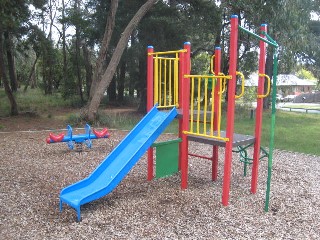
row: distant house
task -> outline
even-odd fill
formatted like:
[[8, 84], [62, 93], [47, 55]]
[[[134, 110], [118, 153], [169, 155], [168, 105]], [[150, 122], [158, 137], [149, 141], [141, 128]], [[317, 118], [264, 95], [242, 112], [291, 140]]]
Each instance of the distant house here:
[[[318, 81], [314, 80], [301, 79], [296, 76], [292, 74], [279, 74], [277, 77], [277, 93], [283, 95], [283, 96], [292, 95], [299, 95], [302, 93], [309, 93], [316, 89], [317, 82]], [[245, 86], [248, 87], [257, 87], [258, 83], [258, 74], [253, 72], [245, 82]]]

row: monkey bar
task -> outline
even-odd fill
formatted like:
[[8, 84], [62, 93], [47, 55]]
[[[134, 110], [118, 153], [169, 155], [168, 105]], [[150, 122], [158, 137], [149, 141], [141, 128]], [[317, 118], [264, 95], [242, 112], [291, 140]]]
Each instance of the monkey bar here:
[[[274, 145], [275, 123], [276, 103], [276, 87], [278, 68], [278, 49], [279, 45], [277, 43], [272, 37], [268, 35], [267, 30], [267, 25], [262, 23], [260, 30], [260, 36], [240, 26], [237, 27], [243, 31], [260, 40], [260, 55], [265, 54], [266, 48], [265, 43], [273, 47], [273, 69], [272, 98], [272, 102], [271, 109], [272, 107], [271, 119], [270, 132], [269, 149], [269, 153], [267, 154], [268, 158], [268, 173], [266, 194], [265, 207], [265, 211], [268, 211], [269, 207], [271, 181], [272, 169], [273, 153]], [[260, 57], [259, 68], [259, 84], [262, 77], [266, 77], [268, 80], [268, 92], [270, 92], [270, 86], [271, 82], [269, 77], [264, 74], [265, 68], [265, 59]], [[257, 109], [262, 107], [263, 103], [261, 99], [266, 96], [263, 93], [263, 85], [258, 89], [259, 93], [257, 103]], [[257, 162], [258, 154], [258, 149], [260, 142], [257, 143], [259, 144], [255, 144], [255, 152], [253, 162]], [[259, 122], [262, 122], [262, 118], [258, 112], [256, 117], [259, 117]], [[253, 191], [256, 187], [256, 181], [252, 186]], [[252, 171], [257, 172], [257, 167]]]

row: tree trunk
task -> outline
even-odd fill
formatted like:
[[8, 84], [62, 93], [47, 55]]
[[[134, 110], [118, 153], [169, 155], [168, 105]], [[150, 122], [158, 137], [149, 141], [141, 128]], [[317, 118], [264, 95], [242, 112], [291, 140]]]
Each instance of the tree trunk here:
[[[78, 85], [78, 93], [80, 97], [82, 105], [84, 102], [84, 101], [82, 89], [82, 80], [80, 62], [81, 62], [80, 57], [80, 40], [81, 42], [80, 35], [80, 28], [77, 24], [76, 27], [76, 31], [75, 48], [76, 62], [76, 66]], [[79, 0], [76, 0], [75, 3], [75, 11], [79, 13], [80, 15], [80, 5]]]
[[14, 57], [13, 52], [13, 44], [12, 39], [7, 31], [4, 34], [6, 45], [7, 61], [8, 65], [8, 69], [10, 81], [11, 90], [15, 93], [18, 89], [18, 83], [16, 74]]
[[90, 61], [90, 52], [85, 44], [82, 47], [84, 59], [84, 61], [86, 72], [86, 92], [88, 97], [89, 97], [91, 85], [92, 83], [92, 65]]
[[110, 83], [116, 70], [117, 66], [124, 51], [128, 42], [128, 40], [132, 32], [136, 27], [140, 21], [151, 8], [158, 0], [149, 0], [143, 5], [142, 5], [135, 15], [131, 20], [121, 35], [121, 37], [117, 45], [110, 61], [107, 68], [102, 77], [101, 82], [97, 86], [92, 99], [89, 103], [88, 112], [88, 120], [93, 121], [96, 119], [97, 111], [106, 88]]
[[108, 99], [110, 103], [115, 104], [116, 102], [117, 97], [116, 90], [116, 78], [113, 78], [111, 82], [108, 87], [107, 91], [108, 95]]
[[67, 76], [67, 59], [66, 42], [66, 31], [65, 14], [65, 0], [62, 0], [62, 35], [62, 43], [63, 61], [63, 85], [66, 86], [67, 84], [68, 79]]
[[30, 83], [32, 83], [33, 80], [35, 76], [35, 72], [36, 64], [38, 60], [38, 56], [37, 56], [34, 62], [30, 73], [28, 79], [24, 88], [24, 91], [25, 93]]
[[[75, 48], [76, 54], [76, 67], [78, 84], [77, 85], [78, 89], [78, 93], [80, 97], [82, 103], [84, 102], [82, 88], [82, 81], [80, 65], [80, 43], [79, 34], [76, 33], [76, 44]], [[77, 29], [76, 32], [78, 32]]]
[[[52, 69], [51, 62], [51, 57], [52, 59], [51, 53], [52, 49], [51, 42], [50, 40], [52, 36], [51, 29], [53, 28], [49, 27], [50, 31], [49, 31], [47, 39], [43, 39], [41, 42], [42, 60], [42, 75], [44, 87], [45, 94], [52, 94], [52, 84], [51, 67]], [[43, 8], [42, 13], [42, 31], [45, 32], [46, 21], [44, 15], [45, 17], [45, 12]], [[50, 2], [49, 9], [50, 13], [52, 11], [51, 7], [52, 9], [51, 0]]]
[[0, 25], [0, 68], [1, 76], [5, 90], [5, 92], [9, 100], [11, 108], [10, 113], [12, 115], [18, 115], [18, 107], [15, 98], [9, 85], [9, 84], [6, 73], [7, 70], [6, 69], [4, 57], [3, 40], [3, 33], [1, 27], [1, 23]]
[[123, 60], [121, 63], [120, 67], [120, 71], [118, 81], [118, 98], [117, 98], [119, 103], [123, 103], [124, 99], [124, 90], [125, 82], [126, 66], [126, 61]]
[[118, 6], [118, 0], [112, 0], [111, 3], [110, 9], [108, 14], [107, 21], [103, 38], [99, 52], [98, 58], [96, 62], [96, 64], [94, 68], [94, 73], [90, 89], [89, 100], [89, 102], [92, 98], [96, 90], [97, 85], [98, 85], [101, 80], [101, 77], [105, 68], [105, 64], [104, 64], [106, 57], [108, 49], [109, 44], [111, 39], [113, 30], [115, 25], [115, 17]]
[[37, 80], [36, 69], [36, 65], [35, 68], [31, 77], [30, 87], [31, 89], [35, 89], [37, 86]]
[[[131, 50], [130, 57], [129, 56], [131, 65], [129, 69], [129, 85], [128, 83], [129, 90], [129, 94], [130, 98], [133, 98], [134, 96], [134, 91], [136, 79], [137, 74], [136, 71], [136, 67], [133, 67], [134, 63], [136, 60], [137, 55], [132, 51]], [[131, 45], [130, 49], [134, 49], [135, 46], [137, 41], [136, 42], [136, 37], [134, 33], [134, 31], [131, 35], [130, 39]], [[145, 57], [145, 54], [144, 55]]]
[[48, 41], [48, 49], [46, 59], [46, 68], [47, 88], [47, 94], [52, 94], [53, 92], [53, 77], [54, 79], [53, 72], [53, 65], [54, 53], [52, 43], [53, 45], [52, 38], [52, 30], [54, 22], [55, 17], [54, 8], [54, 3], [56, 3], [52, 0], [49, 0], [49, 9], [48, 7], [49, 12], [50, 22], [49, 26]]
[[[146, 59], [145, 57], [143, 58], [140, 57], [139, 62], [139, 78], [140, 80], [137, 93], [137, 99], [139, 96], [140, 100], [138, 110], [138, 111], [142, 112], [146, 112], [148, 110], [146, 109], [147, 103], [147, 88], [145, 83], [146, 83], [147, 76], [146, 75]], [[144, 81], [142, 82], [141, 80], [143, 79]]]

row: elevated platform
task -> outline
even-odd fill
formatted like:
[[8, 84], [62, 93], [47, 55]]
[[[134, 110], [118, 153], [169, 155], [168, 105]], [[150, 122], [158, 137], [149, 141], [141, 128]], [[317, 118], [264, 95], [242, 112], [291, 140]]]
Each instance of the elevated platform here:
[[[215, 145], [222, 147], [224, 147], [226, 146], [226, 142], [222, 140], [215, 139], [201, 136], [188, 135], [188, 140], [202, 143], [206, 144]], [[253, 136], [240, 134], [234, 133], [233, 138], [233, 147], [235, 147], [243, 145], [247, 145], [255, 142], [255, 137]], [[226, 137], [226, 133], [225, 131], [221, 131], [221, 137]]]

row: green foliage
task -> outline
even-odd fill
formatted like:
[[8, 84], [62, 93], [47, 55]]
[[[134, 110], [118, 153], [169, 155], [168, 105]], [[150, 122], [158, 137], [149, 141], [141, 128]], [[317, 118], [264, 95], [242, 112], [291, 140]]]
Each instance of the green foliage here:
[[67, 69], [67, 75], [62, 79], [65, 79], [61, 87], [62, 93], [63, 98], [66, 99], [72, 98], [74, 96], [78, 94], [78, 87], [77, 89], [78, 83], [77, 69], [79, 65], [80, 67], [80, 77], [83, 82], [85, 73], [84, 64], [84, 63], [82, 55], [80, 55], [80, 59], [77, 58], [76, 53], [75, 55], [76, 49], [75, 42], [73, 41], [71, 46], [70, 47], [70, 53], [67, 60], [68, 64]]
[[256, 71], [258, 68], [258, 52], [256, 51], [248, 51], [243, 53], [239, 62], [238, 67], [239, 71], [240, 71], [245, 75], [243, 76], [248, 77], [252, 72], [256, 72]]
[[[24, 24], [28, 22], [28, 18], [30, 17], [30, 10], [29, 10], [27, 2], [23, 1], [3, 0], [0, 3], [1, 14], [0, 15], [0, 20], [2, 28], [1, 30], [3, 31], [7, 31], [11, 33], [14, 33], [21, 36], [20, 34], [26, 32], [25, 26]], [[23, 32], [18, 32], [21, 31]]]
[[192, 73], [199, 74], [208, 74], [210, 71], [210, 67], [211, 55], [210, 55], [206, 53], [200, 53], [193, 58], [192, 63], [191, 70], [192, 68]]
[[250, 106], [252, 109], [252, 103], [255, 102], [256, 102], [257, 96], [257, 91], [256, 87], [246, 87], [245, 90], [243, 97], [241, 99], [244, 104]]
[[[319, 31], [320, 21], [316, 19], [310, 20], [310, 13], [319, 14], [319, 1], [307, 0], [262, 1], [258, 0], [248, 1], [242, 0], [236, 1], [229, 0], [225, 1], [158, 1], [154, 7], [143, 19], [133, 32], [121, 61], [124, 68], [119, 67], [115, 76], [118, 91], [117, 94], [124, 92], [130, 96], [129, 100], [125, 96], [124, 103], [130, 102], [136, 92], [140, 97], [145, 92], [146, 49], [147, 45], [153, 45], [156, 51], [162, 51], [180, 49], [185, 41], [190, 41], [192, 45], [192, 69], [194, 73], [207, 73], [209, 61], [206, 55], [210, 56], [213, 52], [214, 46], [219, 44], [222, 48], [223, 59], [222, 64], [223, 71], [227, 73], [228, 67], [229, 31], [230, 15], [235, 14], [239, 15], [240, 24], [254, 32], [259, 33], [259, 24], [268, 23], [268, 33], [280, 44], [279, 53], [280, 60], [279, 73], [289, 73], [296, 69], [297, 64], [302, 65], [305, 70], [311, 72], [316, 78], [320, 79], [320, 64]], [[12, 35], [15, 43], [16, 57], [16, 66], [19, 83], [24, 85], [29, 76], [33, 61], [38, 57], [36, 76], [39, 86], [46, 94], [59, 93], [72, 104], [77, 105], [80, 89], [87, 93], [86, 72], [83, 55], [75, 56], [76, 48], [75, 39], [80, 40], [81, 45], [86, 45], [91, 52], [91, 64], [95, 64], [96, 52], [99, 48], [105, 29], [106, 19], [110, 6], [110, 1], [99, 0], [77, 1], [66, 2], [65, 18], [58, 17], [53, 29], [57, 28], [62, 32], [62, 22], [67, 27], [77, 28], [77, 34], [68, 31], [68, 35], [66, 39], [66, 66], [64, 66], [62, 39], [50, 41], [48, 33], [42, 29], [49, 29], [50, 22], [45, 21], [49, 15], [49, 2], [44, 0], [22, 1], [13, 1], [5, 0], [0, 2], [0, 9], [3, 9], [0, 20], [3, 31], [9, 31]], [[143, 2], [139, 0], [126, 1], [120, 0], [116, 18], [115, 26], [105, 63], [107, 64], [124, 29]], [[239, 53], [238, 70], [247, 75], [257, 69], [258, 59], [257, 49], [259, 41], [239, 31]], [[249, 94], [244, 97], [244, 102], [250, 102], [254, 94]], [[61, 9], [57, 8], [57, 16], [62, 16]], [[124, 91], [119, 91], [119, 85], [124, 85]], [[38, 26], [32, 25], [31, 21], [38, 22]], [[31, 14], [32, 5], [37, 9]], [[308, 72], [303, 72], [304, 76], [309, 78]], [[63, 68], [68, 69], [64, 75]]]
[[313, 73], [305, 69], [302, 69], [297, 72], [297, 77], [304, 79], [308, 79], [313, 80], [315, 79], [314, 75], [312, 74]]
[[87, 122], [79, 115], [81, 114], [75, 114], [73, 113], [68, 116], [67, 115], [66, 124], [76, 127], [84, 126], [83, 125]]

